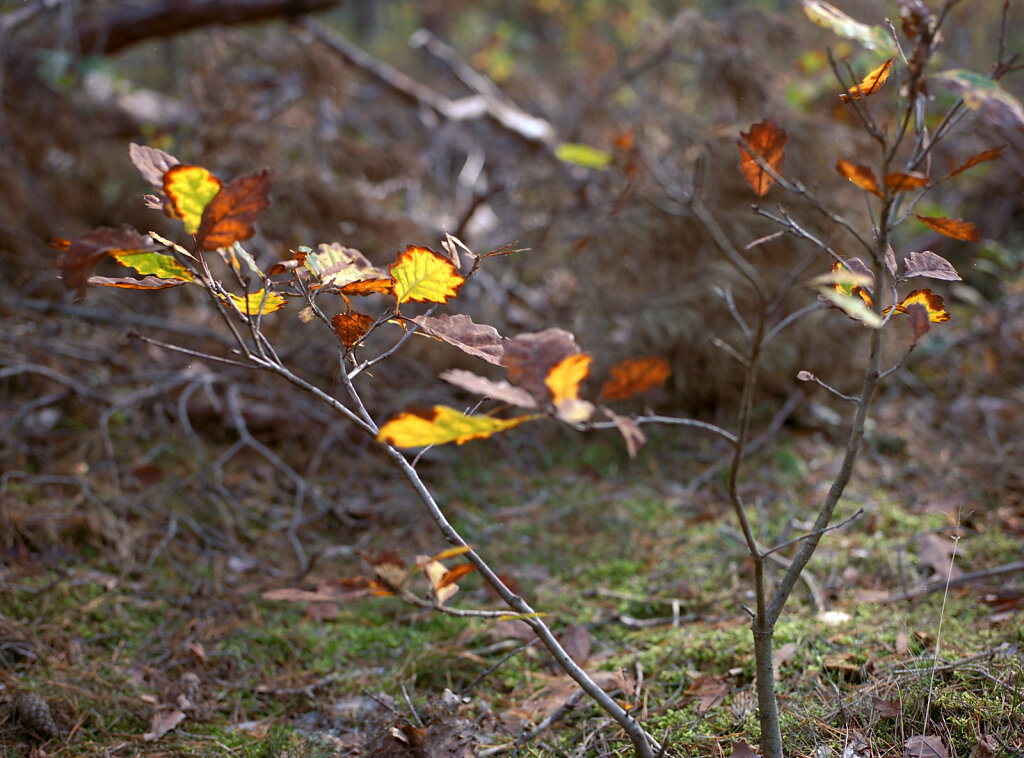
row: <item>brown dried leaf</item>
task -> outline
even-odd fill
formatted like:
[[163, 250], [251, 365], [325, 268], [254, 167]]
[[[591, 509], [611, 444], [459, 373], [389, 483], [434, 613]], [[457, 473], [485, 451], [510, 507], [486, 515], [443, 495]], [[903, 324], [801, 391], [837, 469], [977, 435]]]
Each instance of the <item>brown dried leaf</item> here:
[[732, 687], [727, 680], [717, 676], [705, 676], [696, 682], [687, 689], [686, 693], [698, 696], [697, 712], [700, 716], [722, 701]]
[[918, 549], [918, 559], [920, 563], [932, 569], [938, 576], [940, 580], [959, 577], [963, 572], [953, 561], [955, 546], [954, 541], [947, 536], [943, 536], [935, 533], [927, 533], [917, 537]]
[[888, 245], [885, 256], [885, 265], [891, 276], [895, 279], [897, 278], [897, 262], [895, 257], [895, 253], [891, 245]]
[[773, 670], [775, 679], [778, 680], [781, 667], [784, 664], [792, 661], [798, 649], [796, 643], [787, 643], [776, 650], [772, 656]]
[[887, 699], [876, 696], [872, 696], [872, 701], [880, 718], [894, 718], [900, 715], [901, 708], [901, 704], [899, 700], [895, 699]]
[[731, 744], [732, 749], [731, 754], [732, 758], [758, 758], [759, 755], [757, 751], [744, 740], [733, 740]]
[[756, 155], [775, 172], [779, 174], [784, 158], [784, 148], [789, 136], [774, 120], [770, 118], [752, 125], [749, 132], [741, 133], [740, 150], [741, 159], [739, 167], [750, 186], [759, 197], [763, 197], [775, 181], [766, 171], [760, 167], [747, 148]]
[[419, 326], [423, 333], [441, 340], [458, 348], [464, 352], [499, 366], [505, 349], [505, 340], [493, 326], [474, 323], [470, 317], [463, 314], [435, 316], [415, 316], [408, 319]]
[[547, 377], [553, 367], [569, 356], [579, 352], [574, 335], [562, 329], [552, 328], [540, 332], [522, 334], [506, 342], [504, 354], [501, 359], [501, 364], [507, 368], [509, 380], [514, 384], [526, 389], [537, 399], [543, 401], [550, 400], [550, 392], [546, 382]]
[[258, 215], [269, 206], [269, 172], [265, 170], [252, 175], [238, 178], [223, 186], [206, 206], [196, 236], [196, 240], [201, 249], [211, 251], [221, 247], [230, 247], [234, 242], [249, 239], [255, 232], [252, 225]]
[[980, 237], [978, 230], [972, 223], [957, 219], [950, 219], [942, 217], [927, 217], [915, 214], [918, 219], [937, 232], [951, 238], [966, 241], [977, 241]]
[[927, 307], [919, 303], [910, 303], [905, 309], [910, 318], [914, 336], [915, 343], [930, 330], [930, 325], [929, 312]]
[[180, 710], [160, 710], [154, 713], [152, 718], [150, 731], [143, 735], [143, 740], [148, 741], [153, 741], [157, 740], [169, 731], [173, 729], [186, 718], [185, 713]]
[[536, 408], [538, 404], [536, 399], [527, 391], [519, 387], [515, 387], [506, 381], [496, 382], [468, 371], [454, 368], [439, 375], [442, 379], [472, 393], [487, 397], [519, 407], [530, 409]]
[[918, 735], [910, 738], [906, 741], [904, 754], [905, 758], [949, 758], [949, 755], [945, 747], [941, 738], [937, 736], [930, 736]]
[[95, 275], [88, 278], [87, 283], [92, 285], [141, 290], [158, 290], [177, 286], [187, 283], [182, 279], [168, 279], [150, 275], [140, 278], [128, 277], [114, 278]]
[[852, 163], [843, 159], [839, 159], [836, 165], [836, 169], [838, 173], [852, 182], [860, 188], [877, 196], [882, 198], [882, 194], [878, 186], [873, 170], [869, 167]]
[[331, 326], [347, 350], [351, 350], [355, 345], [359, 343], [369, 330], [375, 324], [375, 319], [367, 315], [351, 311], [334, 316], [331, 321]]
[[953, 281], [960, 281], [961, 278], [951, 263], [943, 257], [931, 251], [923, 251], [921, 252], [911, 252], [904, 263], [904, 273], [900, 279], [902, 281], [912, 277], [921, 276], [940, 280]]
[[156, 189], [163, 191], [163, 175], [171, 168], [181, 163], [177, 158], [159, 149], [131, 143], [129, 149], [130, 158], [132, 162], [139, 171], [145, 181]]
[[589, 660], [592, 644], [592, 637], [585, 624], [575, 623], [567, 627], [560, 636], [559, 640], [567, 653], [578, 665], [583, 665]]
[[617, 414], [602, 405], [601, 409], [609, 419], [613, 422], [625, 441], [627, 452], [630, 458], [635, 458], [639, 450], [646, 443], [646, 438], [639, 425], [634, 419]]

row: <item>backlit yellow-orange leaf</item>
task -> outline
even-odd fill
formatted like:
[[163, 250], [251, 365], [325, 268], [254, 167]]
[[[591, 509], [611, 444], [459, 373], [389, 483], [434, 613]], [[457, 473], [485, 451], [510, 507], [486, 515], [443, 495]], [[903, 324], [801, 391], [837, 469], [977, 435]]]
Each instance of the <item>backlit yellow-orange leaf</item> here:
[[671, 370], [666, 361], [658, 357], [645, 357], [625, 360], [610, 369], [610, 377], [603, 386], [600, 399], [611, 401], [626, 399], [663, 383], [671, 375]]
[[557, 405], [566, 399], [577, 399], [581, 382], [586, 378], [589, 373], [592, 358], [584, 353], [576, 353], [563, 359], [552, 368], [545, 379], [545, 383], [551, 392], [553, 403]]
[[394, 283], [394, 293], [398, 304], [411, 301], [418, 302], [447, 303], [451, 297], [455, 297], [465, 280], [447, 257], [428, 248], [409, 245], [388, 268]]
[[199, 230], [204, 210], [221, 189], [221, 182], [206, 169], [198, 166], [181, 164], [169, 168], [163, 177], [163, 189], [169, 204], [167, 209], [172, 216], [183, 221], [185, 231], [194, 236]]
[[411, 409], [401, 413], [381, 427], [377, 440], [401, 448], [411, 448], [450, 443], [462, 444], [473, 439], [482, 439], [539, 417], [535, 415], [522, 416], [510, 419], [501, 419], [480, 415], [468, 416], [454, 409], [444, 406], [435, 406], [430, 409]]
[[341, 287], [340, 292], [344, 295], [350, 295], [363, 296], [376, 293], [390, 295], [394, 293], [394, 281], [388, 277], [381, 279], [369, 279], [351, 282]]
[[885, 185], [893, 192], [897, 192], [925, 188], [928, 184], [928, 178], [924, 174], [916, 173], [893, 172], [885, 175], [884, 179]]
[[877, 68], [872, 71], [856, 86], [850, 88], [846, 94], [840, 94], [840, 98], [844, 103], [848, 103], [852, 100], [858, 100], [863, 96], [867, 96], [876, 93], [888, 78], [894, 59], [890, 59]]
[[332, 327], [339, 338], [348, 350], [352, 349], [366, 334], [376, 321], [373, 317], [357, 312], [352, 311], [335, 315], [331, 321]]
[[994, 160], [1000, 157], [1007, 145], [1003, 145], [979, 153], [971, 157], [962, 164], [950, 172], [946, 178], [953, 177], [981, 163]]
[[764, 196], [775, 180], [760, 166], [747, 149], [748, 148], [776, 173], [780, 171], [784, 158], [784, 148], [789, 136], [774, 120], [770, 118], [752, 125], [748, 133], [741, 133], [740, 152], [741, 156], [740, 169], [750, 186], [759, 197]]
[[[908, 307], [915, 304], [923, 306], [927, 311], [929, 321], [933, 323], [942, 323], [950, 320], [950, 313], [945, 309], [943, 298], [937, 294], [933, 294], [930, 289], [913, 290], [898, 304], [892, 307], [897, 313], [908, 313]], [[885, 315], [890, 311], [886, 308]]]
[[230, 299], [234, 302], [243, 314], [251, 315], [272, 313], [282, 308], [286, 302], [284, 297], [273, 292], [267, 293], [264, 301], [265, 290], [260, 290], [245, 297], [229, 294]]
[[958, 219], [951, 219], [940, 217], [927, 217], [915, 214], [918, 219], [937, 232], [951, 238], [966, 241], [979, 241], [979, 233], [974, 224]]
[[839, 158], [836, 165], [836, 169], [838, 173], [852, 182], [860, 188], [877, 196], [882, 198], [882, 194], [879, 188], [875, 176], [871, 168], [866, 166], [855, 164]]

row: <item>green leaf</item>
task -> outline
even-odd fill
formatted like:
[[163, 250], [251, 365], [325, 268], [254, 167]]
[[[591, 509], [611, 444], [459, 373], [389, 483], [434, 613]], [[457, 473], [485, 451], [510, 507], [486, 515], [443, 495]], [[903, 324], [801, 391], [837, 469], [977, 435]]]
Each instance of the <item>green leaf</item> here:
[[893, 56], [897, 51], [889, 32], [880, 26], [872, 26], [859, 22], [823, 0], [799, 0], [803, 12], [808, 19], [817, 25], [829, 29], [839, 36], [856, 41], [869, 50], [877, 51]]
[[193, 275], [172, 256], [153, 252], [122, 252], [110, 253], [112, 257], [124, 266], [131, 268], [143, 275], [151, 275], [164, 279], [170, 279], [182, 281], [194, 281]]
[[555, 152], [557, 158], [562, 161], [587, 168], [600, 169], [606, 168], [611, 163], [613, 155], [610, 151], [598, 149], [584, 144], [567, 142], [559, 145]]

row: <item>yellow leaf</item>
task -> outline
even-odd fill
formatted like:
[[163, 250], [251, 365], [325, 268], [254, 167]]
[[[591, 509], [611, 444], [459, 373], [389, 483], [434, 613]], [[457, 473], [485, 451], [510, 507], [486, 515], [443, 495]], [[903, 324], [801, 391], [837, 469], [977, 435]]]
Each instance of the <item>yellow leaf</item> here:
[[522, 416], [505, 420], [482, 415], [468, 416], [454, 409], [444, 406], [435, 406], [430, 409], [411, 409], [401, 413], [381, 427], [377, 440], [401, 448], [410, 448], [454, 442], [459, 445], [474, 439], [482, 439], [540, 416], [534, 415]]
[[189, 234], [194, 235], [198, 232], [205, 208], [220, 191], [221, 182], [206, 169], [196, 166], [178, 165], [171, 168], [164, 174], [163, 181], [164, 192], [169, 200], [171, 215], [183, 221], [185, 230]]
[[427, 248], [409, 245], [388, 268], [394, 283], [395, 298], [398, 304], [411, 301], [420, 302], [448, 303], [449, 298], [456, 296], [459, 289], [465, 281], [448, 258]]
[[264, 303], [264, 289], [250, 294], [246, 297], [230, 294], [228, 296], [243, 314], [254, 315], [258, 313], [267, 314], [277, 311], [285, 305], [286, 301], [284, 297], [275, 293], [266, 293], [266, 299]]
[[583, 352], [567, 356], [552, 368], [545, 379], [545, 383], [552, 394], [552, 400], [556, 406], [566, 399], [577, 399], [581, 382], [586, 378], [589, 373], [592, 358]]
[[[898, 304], [892, 307], [897, 313], [908, 313], [908, 307], [915, 304], [923, 306], [927, 311], [929, 321], [933, 323], [942, 323], [950, 320], [950, 314], [945, 308], [943, 298], [939, 295], [935, 294], [929, 289], [913, 290]], [[883, 313], [888, 314], [889, 308]]]
[[863, 96], [867, 96], [876, 93], [888, 78], [894, 59], [890, 59], [872, 71], [857, 85], [849, 89], [847, 94], [840, 94], [839, 96], [843, 103], [848, 103], [852, 100], [859, 100]]
[[152, 275], [164, 279], [171, 279], [183, 281], [194, 281], [193, 275], [172, 256], [148, 251], [120, 251], [109, 254], [116, 260], [123, 265], [130, 268], [143, 275]]

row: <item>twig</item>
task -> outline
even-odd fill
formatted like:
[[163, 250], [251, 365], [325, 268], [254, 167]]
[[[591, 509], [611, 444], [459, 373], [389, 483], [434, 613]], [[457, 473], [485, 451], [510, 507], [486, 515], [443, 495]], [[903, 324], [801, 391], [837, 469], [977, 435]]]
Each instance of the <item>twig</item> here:
[[824, 534], [831, 531], [837, 530], [859, 518], [864, 512], [862, 507], [853, 514], [847, 518], [835, 524], [832, 524], [817, 532], [810, 532], [789, 540], [773, 547], [763, 552], [761, 557], [767, 557], [796, 543], [812, 537], [819, 537]]
[[[969, 584], [980, 580], [1024, 571], [1024, 559], [997, 567], [962, 574], [948, 580], [948, 587], [953, 588]], [[889, 596], [883, 602], [891, 603], [922, 596], [947, 588], [947, 580], [937, 580], [923, 585], [916, 588]]]
[[504, 655], [496, 662], [482, 672], [459, 692], [459, 697], [465, 697], [482, 681], [509, 660], [538, 642], [539, 638], [535, 638], [518, 646]]

